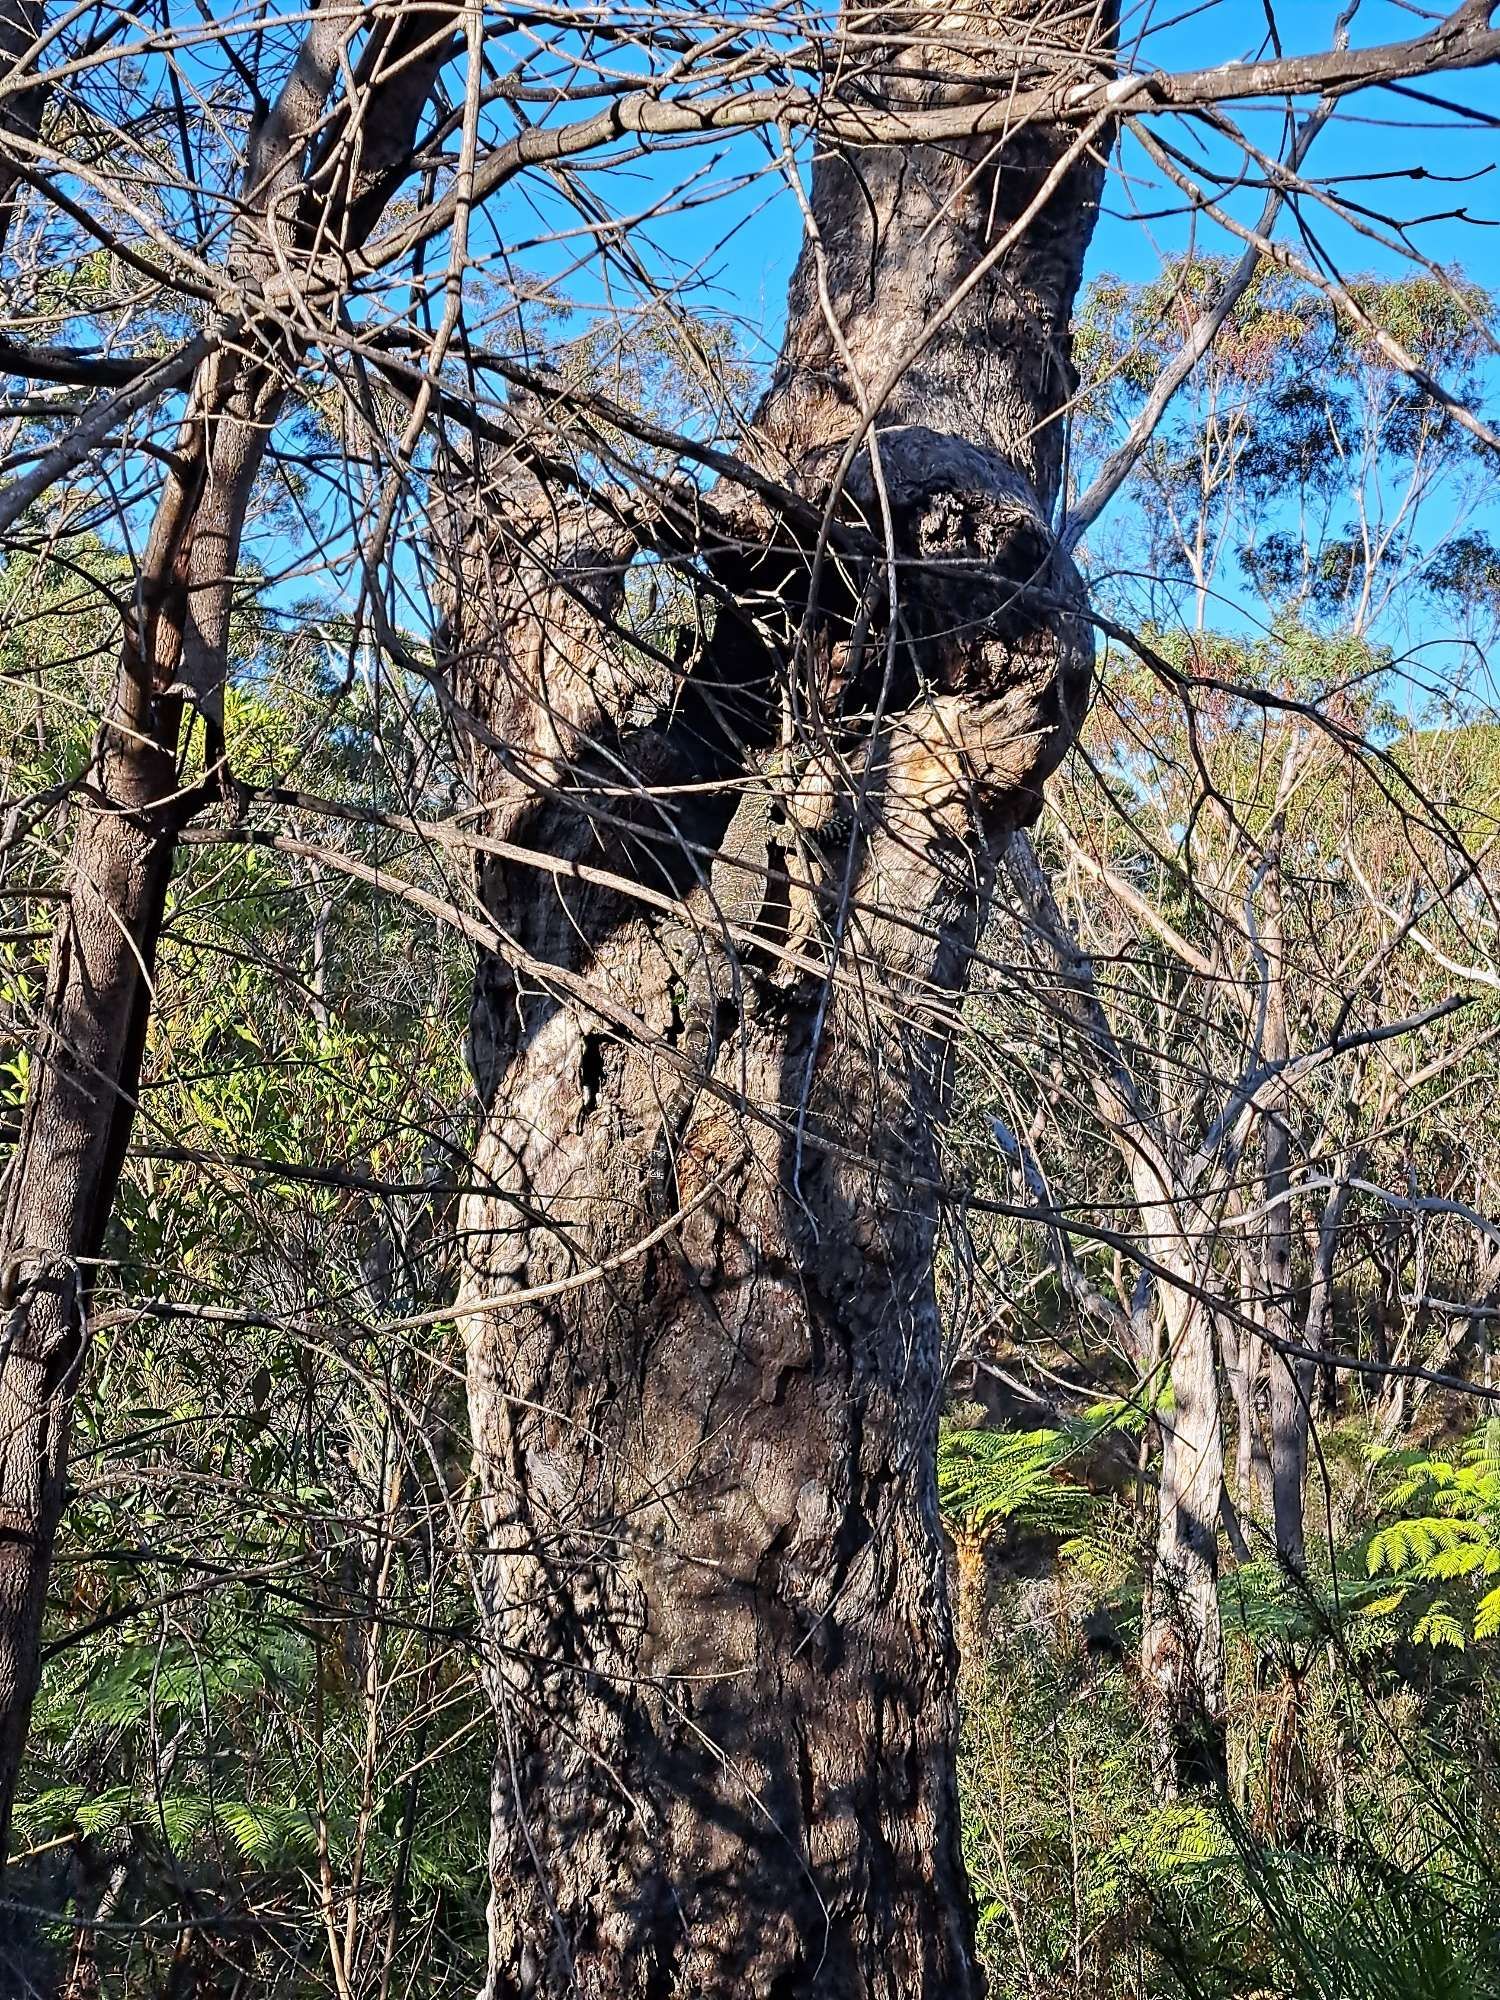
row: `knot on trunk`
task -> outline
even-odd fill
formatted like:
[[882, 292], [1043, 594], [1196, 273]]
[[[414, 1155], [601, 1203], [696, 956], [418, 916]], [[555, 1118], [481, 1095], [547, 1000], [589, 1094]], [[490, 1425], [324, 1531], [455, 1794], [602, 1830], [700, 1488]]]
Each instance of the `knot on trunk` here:
[[917, 424], [881, 430], [858, 454], [845, 480], [845, 493], [872, 531], [887, 540], [880, 488], [889, 507], [891, 552], [899, 566], [902, 616], [918, 620], [925, 680], [944, 691], [997, 695], [1035, 660], [1043, 673], [1068, 675], [1068, 711], [1080, 717], [1093, 651], [1083, 580], [1056, 537], [1032, 484], [1014, 464], [990, 448]]
[[[940, 718], [946, 754], [957, 750], [973, 784], [995, 804], [1004, 793], [1007, 819], [1034, 818], [1043, 782], [1061, 760], [1083, 720], [1092, 672], [1094, 645], [1084, 581], [1054, 533], [1031, 482], [996, 450], [921, 425], [881, 430], [854, 460], [845, 482], [845, 500], [883, 540], [896, 567], [899, 617], [913, 683], [908, 697]], [[871, 599], [882, 582], [878, 560], [872, 566]]]

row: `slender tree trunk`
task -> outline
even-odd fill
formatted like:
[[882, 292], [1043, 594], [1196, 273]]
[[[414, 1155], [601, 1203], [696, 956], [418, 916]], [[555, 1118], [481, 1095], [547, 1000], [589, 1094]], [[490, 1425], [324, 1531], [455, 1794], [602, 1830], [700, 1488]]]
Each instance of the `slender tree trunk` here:
[[[1292, 1219], [1290, 1205], [1290, 1097], [1284, 1087], [1276, 1092], [1263, 1113], [1263, 1190], [1267, 1209], [1263, 1240], [1262, 1295], [1265, 1323], [1271, 1336], [1267, 1360], [1272, 1511], [1277, 1559], [1290, 1573], [1302, 1575], [1306, 1566], [1304, 1511], [1314, 1364], [1284, 1352], [1285, 1344], [1301, 1344], [1301, 1329], [1293, 1298]], [[1274, 836], [1265, 874], [1261, 939], [1266, 985], [1262, 1060], [1285, 1065], [1290, 1055], [1285, 976], [1285, 936], [1279, 829]]]
[[[300, 357], [273, 316], [264, 326], [247, 319], [199, 368], [127, 621], [113, 705], [84, 774], [20, 1136], [8, 1175], [0, 1243], [0, 1308], [6, 1319], [0, 1378], [0, 1860], [4, 1854], [36, 1681], [49, 1566], [63, 1501], [71, 1404], [85, 1358], [88, 1306], [133, 1122], [160, 936], [179, 832], [224, 775], [220, 727], [232, 600], [249, 497], [289, 378]], [[324, 201], [338, 200], [345, 245], [357, 246], [400, 180], [421, 109], [451, 44], [454, 9], [418, 6], [383, 17], [361, 51], [365, 90], [358, 168], [314, 189], [313, 134], [326, 162], [349, 134], [345, 120], [320, 121], [354, 25], [343, 8], [315, 11], [296, 64], [254, 143], [246, 169], [244, 216], [228, 272], [251, 288], [302, 262]], [[207, 780], [189, 787], [179, 764], [185, 699], [203, 716]], [[307, 304], [312, 311], [318, 288], [310, 274]]]
[[[1363, 1152], [1359, 1149], [1337, 1157], [1331, 1169], [1335, 1184], [1325, 1201], [1317, 1232], [1309, 1245], [1310, 1276], [1302, 1344], [1321, 1354], [1332, 1349], [1336, 1262], [1353, 1178], [1363, 1172]], [[1312, 1364], [1317, 1375], [1318, 1412], [1325, 1419], [1333, 1419], [1337, 1406], [1337, 1370], [1326, 1363]]]
[[153, 670], [179, 636], [168, 604], [149, 626], [152, 647], [126, 644], [115, 711], [102, 733], [79, 813], [52, 954], [23, 1122], [7, 1183], [0, 1296], [5, 1315], [4, 1361], [0, 1369], [0, 1856], [3, 1852], [38, 1669], [38, 1650], [51, 1552], [62, 1505], [72, 1399], [82, 1362], [86, 1310], [131, 1124], [144, 1044], [152, 975], [176, 838], [191, 801], [178, 780], [175, 751], [182, 704], [158, 691], [172, 677]]
[[[1271, 1494], [1270, 1466], [1262, 1421], [1261, 1404], [1265, 1370], [1265, 1343], [1262, 1328], [1262, 1264], [1260, 1231], [1241, 1235], [1238, 1250], [1240, 1315], [1233, 1333], [1236, 1363], [1228, 1375], [1236, 1414], [1235, 1491], [1239, 1507], [1249, 1516], [1269, 1511]], [[1229, 1214], [1243, 1213], [1244, 1202], [1231, 1195]]]
[[1225, 1667], [1218, 1589], [1220, 1524], [1224, 1469], [1221, 1413], [1212, 1317], [1199, 1301], [1166, 1284], [1161, 1291], [1172, 1394], [1170, 1411], [1161, 1415], [1162, 1449], [1157, 1543], [1147, 1585], [1142, 1650], [1155, 1783], [1163, 1797], [1223, 1783], [1227, 1773]]
[[[950, 1030], [986, 905], [997, 843], [1025, 816], [1080, 720], [1092, 650], [1080, 581], [1053, 539], [1071, 307], [1099, 193], [1099, 148], [1041, 126], [1000, 144], [819, 155], [780, 369], [757, 422], [764, 464], [806, 500], [813, 523], [721, 498], [735, 530], [711, 553], [718, 623], [682, 675], [642, 689], [642, 666], [603, 633], [630, 543], [597, 516], [564, 513], [513, 467], [479, 496], [448, 619], [456, 681], [473, 717], [493, 832], [542, 856], [537, 873], [484, 867], [479, 892], [504, 944], [480, 964], [470, 1037], [486, 1109], [476, 1163], [496, 1192], [468, 1198], [462, 1316], [486, 1538], [487, 1669], [497, 1715], [489, 1992], [612, 2000], [805, 1995], [959, 2000], [978, 1991], [954, 1782], [955, 1666], [933, 1466], [943, 1371], [933, 1274], [939, 1124], [948, 1092]], [[992, 47], [1033, 35], [1037, 63], [1095, 71], [1107, 57], [1102, 8], [1036, 1], [988, 10]], [[862, 89], [931, 100], [968, 60], [936, 45], [874, 60], [867, 44]], [[829, 498], [837, 536], [864, 522], [897, 562], [856, 541], [814, 557], [810, 529]]]
[[1141, 1655], [1157, 1787], [1165, 1795], [1222, 1779], [1226, 1766], [1225, 1674], [1218, 1594], [1218, 1528], [1223, 1498], [1223, 1444], [1213, 1314], [1201, 1296], [1210, 1276], [1197, 1203], [1184, 1165], [1155, 1103], [1147, 1098], [1123, 1057], [1097, 993], [1092, 966], [1069, 929], [1029, 838], [1019, 834], [1007, 845], [1007, 866], [1036, 945], [1050, 961], [1058, 982], [1055, 999], [1077, 1029], [1088, 1061], [1096, 1107], [1129, 1176], [1138, 1207], [1140, 1233], [1159, 1272], [1156, 1287], [1172, 1406], [1157, 1415], [1162, 1444], [1156, 1546], [1148, 1575]]

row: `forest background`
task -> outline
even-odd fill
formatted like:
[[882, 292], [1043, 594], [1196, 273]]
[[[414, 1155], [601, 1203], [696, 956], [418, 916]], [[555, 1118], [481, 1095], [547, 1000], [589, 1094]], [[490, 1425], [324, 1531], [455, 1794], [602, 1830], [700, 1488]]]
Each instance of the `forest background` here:
[[[933, 1467], [960, 1648], [962, 1848], [992, 1994], [1490, 1995], [1500, 1979], [1495, 1646], [1500, 1637], [1499, 1203], [1495, 1192], [1497, 547], [1491, 67], [1336, 101], [1282, 184], [1265, 165], [1295, 138], [1284, 94], [1164, 152], [1148, 119], [1119, 133], [1078, 300], [1058, 534], [1072, 516], [1098, 627], [1093, 704], [1032, 828], [996, 841], [996, 887], [953, 1034], [936, 1254], [944, 1408]], [[807, 135], [779, 128], [520, 178], [474, 213], [447, 275], [404, 263], [376, 305], [352, 283], [339, 309], [505, 358], [496, 374], [312, 370], [281, 410], [224, 596], [223, 683], [192, 694], [210, 727], [183, 741], [185, 787], [229, 744], [233, 781], [179, 833], [126, 1154], [86, 1294], [87, 1355], [64, 1370], [75, 1404], [6, 1876], [13, 1977], [47, 1994], [449, 1994], [499, 1979], [493, 1885], [496, 1618], [475, 1452], [473, 1209], [498, 1183], [474, 1145], [490, 1106], [471, 990], [505, 910], [460, 840], [487, 791], [443, 666], [476, 593], [437, 493], [472, 482], [503, 517], [519, 465], [554, 498], [554, 463], [652, 496], [704, 450], [738, 451], [788, 335], [785, 302], [813, 190]], [[69, 843], [192, 391], [112, 407], [108, 365], [169, 357], [191, 316], [141, 257], [171, 239], [190, 289], [222, 232], [212, 213], [254, 144], [235, 22], [192, 38], [168, 10], [116, 61], [103, 15], [71, 18], [56, 48], [86, 52], [36, 128], [55, 163], [6, 188], [0, 715], [4, 751], [3, 1130], [19, 1161], [45, 1040]], [[1118, 66], [1163, 71], [1426, 31], [1413, 8], [1126, 7]], [[611, 634], [643, 687], [704, 637], [681, 555], [645, 538], [621, 566]], [[599, 25], [510, 26], [517, 69], [558, 94], [610, 38]], [[382, 193], [397, 230], [453, 169], [401, 156]], [[766, 986], [766, 906], [744, 910], [713, 877], [727, 936]], [[244, 47], [284, 82], [297, 25], [245, 20]], [[499, 93], [472, 113], [478, 151], [501, 146], [516, 105]], [[578, 1067], [579, 1119], [616, 1081], [597, 1050]], [[650, 68], [658, 45], [632, 20], [609, 60]], [[461, 129], [465, 65], [446, 52], [447, 125]], [[59, 385], [34, 372], [41, 350], [84, 357]], [[1247, 228], [1294, 253], [1245, 261]]]

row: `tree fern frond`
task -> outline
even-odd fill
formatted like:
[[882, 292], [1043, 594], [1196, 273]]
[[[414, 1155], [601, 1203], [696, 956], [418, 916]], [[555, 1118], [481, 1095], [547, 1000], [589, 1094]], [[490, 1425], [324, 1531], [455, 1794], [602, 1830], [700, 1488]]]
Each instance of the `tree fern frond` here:
[[1068, 1534], [1082, 1529], [1099, 1509], [1099, 1499], [1083, 1487], [1060, 1476], [1068, 1463], [1079, 1460], [1109, 1433], [1138, 1431], [1147, 1413], [1133, 1404], [1115, 1400], [1094, 1405], [1080, 1417], [1065, 1420], [1056, 1426], [1022, 1432], [945, 1426], [940, 1436], [937, 1467], [940, 1503], [946, 1516], [975, 1532], [999, 1520], [1019, 1520], [1050, 1533]]
[[1448, 1611], [1435, 1607], [1420, 1618], [1413, 1630], [1413, 1638], [1416, 1643], [1436, 1647], [1446, 1645], [1460, 1651], [1466, 1649], [1467, 1637], [1463, 1624]]

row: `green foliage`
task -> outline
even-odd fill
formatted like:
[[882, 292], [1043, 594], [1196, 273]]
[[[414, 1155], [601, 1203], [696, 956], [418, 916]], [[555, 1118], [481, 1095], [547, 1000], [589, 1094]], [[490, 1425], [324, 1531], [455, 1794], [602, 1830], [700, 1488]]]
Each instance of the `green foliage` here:
[[[1274, 1971], [1276, 1993], [1294, 2000], [1490, 2000], [1500, 1976], [1500, 1926], [1493, 1915], [1496, 1883], [1488, 1858], [1463, 1844], [1453, 1856], [1406, 1861], [1393, 1858], [1366, 1836], [1356, 1836], [1339, 1856], [1279, 1852], [1251, 1842], [1236, 1828], [1237, 1854], [1256, 1944]], [[1232, 1954], [1227, 1964], [1202, 1966], [1180, 1953], [1167, 1958], [1183, 1994], [1202, 1998], [1242, 1992]]]
[[[1152, 1793], [1140, 1695], [1130, 1665], [1087, 1652], [1062, 1569], [1048, 1584], [1010, 1584], [995, 1611], [984, 1674], [972, 1681], [963, 1763], [966, 1851], [982, 1907], [981, 1946], [997, 2000], [1249, 2000], [1478, 2000], [1500, 1989], [1500, 1850], [1493, 1800], [1475, 1768], [1474, 1743], [1496, 1741], [1498, 1690], [1483, 1683], [1461, 1729], [1452, 1726], [1439, 1683], [1420, 1699], [1396, 1677], [1359, 1669], [1328, 1632], [1301, 1650], [1287, 1621], [1268, 1619], [1230, 1650], [1231, 1792], [1160, 1801]], [[1288, 1796], [1285, 1751], [1295, 1747], [1296, 1794]]]
[[1381, 1451], [1377, 1462], [1397, 1475], [1385, 1502], [1390, 1509], [1405, 1511], [1369, 1536], [1365, 1558], [1371, 1578], [1386, 1573], [1397, 1580], [1396, 1586], [1365, 1606], [1368, 1616], [1404, 1615], [1415, 1644], [1460, 1650], [1500, 1634], [1500, 1422], [1491, 1417], [1475, 1432], [1456, 1461], [1410, 1451]]
[[1102, 1503], [1081, 1481], [1089, 1452], [1112, 1433], [1137, 1431], [1145, 1415], [1130, 1405], [1110, 1402], [1056, 1427], [1025, 1431], [944, 1427], [939, 1438], [937, 1473], [940, 1503], [947, 1518], [977, 1533], [1001, 1520], [1059, 1535], [1075, 1535], [1093, 1521]]
[[1050, 1644], [1051, 1623], [1018, 1615], [1019, 1606], [1007, 1605], [966, 1717], [961, 1774], [965, 1811], [965, 1851], [980, 1909], [979, 1942], [996, 2000], [1029, 1994], [1104, 1994], [1117, 1973], [1116, 1944], [1123, 1930], [1135, 1926], [1141, 1900], [1135, 1870], [1122, 1847], [1133, 1829], [1145, 1826], [1154, 1807], [1137, 1712], [1126, 1676], [1108, 1661], [1097, 1665], [1067, 1645]]
[[[406, 1896], [435, 1948], [392, 1989], [424, 1994], [470, 1986], [481, 1946], [489, 1719], [475, 1673], [472, 1606], [452, 1558], [462, 1452], [450, 1387], [462, 1364], [440, 1311], [457, 1222], [443, 1211], [467, 1093], [456, 1037], [472, 963], [336, 870], [340, 853], [418, 875], [425, 861], [386, 827], [318, 821], [325, 857], [303, 869], [270, 852], [198, 849], [184, 862], [158, 970], [137, 1153], [128, 1164], [99, 1287], [98, 1367], [81, 1394], [70, 1505], [18, 1844], [128, 1863], [120, 1930], [179, 1899], [202, 1911], [256, 1909], [287, 1943], [289, 1995], [328, 1989], [305, 1965], [324, 1941], [314, 1863], [372, 1929]], [[980, 1536], [1001, 1523], [1059, 1546], [1010, 1591], [965, 1720], [966, 1843], [995, 1994], [1133, 2000], [1260, 1993], [1338, 2000], [1463, 2000], [1497, 1991], [1491, 1802], [1475, 1776], [1495, 1718], [1457, 1726], [1457, 1653], [1500, 1632], [1500, 1428], [1490, 1425], [1459, 1459], [1383, 1453], [1385, 1517], [1315, 1553], [1306, 1579], [1263, 1561], [1227, 1568], [1220, 1590], [1233, 1674], [1233, 1798], [1156, 1799], [1132, 1652], [1151, 1497], [1112, 1498], [1107, 1455], [1146, 1415], [1118, 1399], [1045, 1429], [943, 1428], [936, 1472], [948, 1522]], [[1393, 650], [1342, 619], [1368, 578], [1357, 539], [1336, 526], [1310, 540], [1275, 513], [1285, 498], [1339, 504], [1328, 431], [1363, 410], [1391, 460], [1463, 464], [1464, 440], [1304, 289], [1267, 268], [1234, 316], [1211, 386], [1243, 510], [1240, 562], [1275, 614], [1252, 633], [1184, 632], [1177, 617], [1138, 621], [1165, 673], [1112, 648], [1084, 754], [1058, 788], [1087, 779], [1098, 856], [1190, 942], [1219, 952], [1224, 898], [1278, 810], [1302, 876], [1286, 915], [1294, 946], [1338, 934], [1351, 909], [1344, 860], [1409, 887], [1418, 843], [1380, 780], [1311, 773], [1288, 806], [1280, 797], [1290, 735], [1252, 696], [1266, 690], [1391, 745], [1390, 765], [1472, 827], [1493, 813], [1499, 765], [1492, 726], [1420, 731], [1389, 700]], [[442, 764], [391, 723], [340, 621], [266, 612], [248, 580], [225, 719], [238, 775], [305, 786], [346, 805], [448, 808]], [[0, 573], [0, 714], [9, 796], [43, 795], [83, 769], [129, 577], [117, 553], [79, 539], [66, 560], [13, 559]], [[1215, 1026], [1156, 937], [1110, 934], [1119, 908], [1104, 902], [1099, 957], [1127, 1044], [1181, 1079], [1238, 1073], [1247, 1017], [1236, 1001]], [[1199, 259], [1150, 288], [1099, 287], [1078, 341], [1090, 391], [1079, 428], [1133, 407], [1223, 274]], [[697, 380], [739, 367], [725, 340], [680, 344], [667, 326], [627, 357], [604, 335], [574, 343], [564, 370], [638, 406], [688, 409]], [[1461, 388], [1475, 355], [1467, 305], [1420, 284], [1361, 288], [1364, 308]], [[1496, 549], [1481, 530], [1407, 553], [1429, 597], [1496, 598]], [[626, 582], [631, 625], [658, 646], [687, 620], [682, 578], [639, 561]], [[1168, 425], [1139, 485], [1175, 501], [1198, 477], [1203, 410]], [[42, 933], [0, 946], [0, 995], [18, 1022], [35, 1006]], [[1119, 1230], [1120, 1163], [1089, 1133], [1069, 1134], [1091, 1202]], [[1044, 1267], [1024, 1295], [1034, 1329], [1074, 1336], [1074, 1298]], [[55, 874], [57, 818], [22, 847], [37, 881]], [[25, 1055], [0, 1051], [0, 1119], [25, 1090]], [[969, 1072], [959, 1116], [986, 1118], [993, 1081]], [[1053, 1079], [1041, 1093], [1049, 1136], [1076, 1107]], [[82, 300], [110, 276], [79, 265], [61, 288]], [[1231, 519], [1228, 491], [1204, 497], [1206, 519]], [[400, 716], [425, 715], [423, 689], [407, 687]], [[1424, 1648], [1418, 1686], [1401, 1641]]]
[[[331, 1990], [319, 1882], [324, 1865], [370, 1971], [398, 1907], [393, 1989], [429, 1997], [474, 1990], [483, 1948], [482, 1818], [490, 1736], [472, 1649], [473, 1601], [455, 1554], [446, 1483], [463, 1459], [452, 1328], [425, 1325], [413, 1341], [389, 1325], [444, 1300], [451, 1286], [450, 1180], [468, 1092], [458, 1037], [473, 958], [331, 866], [229, 847], [185, 852], [157, 965], [136, 1143], [117, 1198], [94, 1303], [99, 1329], [74, 1416], [70, 1501], [59, 1538], [49, 1643], [14, 1842], [32, 1901], [88, 1920], [103, 1878], [124, 1870], [113, 1922], [97, 1938], [103, 1989], [135, 2000], [176, 1980], [159, 1911], [188, 1899], [205, 1934], [249, 1908], [280, 1944], [256, 1979], [293, 2000]], [[79, 537], [63, 560], [0, 565], [0, 762], [10, 800], [37, 799], [34, 822], [22, 817], [10, 882], [55, 885], [70, 804], [53, 790], [83, 769], [120, 634], [120, 558]], [[330, 649], [330, 622], [273, 618], [248, 595], [236, 622], [226, 725], [236, 773], [248, 782], [292, 782], [347, 804], [429, 803], [379, 688]], [[32, 1019], [47, 956], [46, 904], [33, 937], [0, 942], [0, 993], [14, 1022]], [[327, 850], [420, 871], [385, 830], [350, 819], [308, 830]], [[25, 1052], [0, 1044], [0, 1124], [11, 1118], [26, 1084]]]
[[17, 1837], [24, 1843], [38, 1844], [72, 1830], [112, 1845], [129, 1835], [141, 1840], [156, 1837], [171, 1851], [180, 1856], [198, 1843], [227, 1842], [242, 1861], [264, 1871], [310, 1860], [317, 1852], [317, 1825], [307, 1810], [171, 1789], [148, 1801], [125, 1785], [91, 1792], [77, 1786], [47, 1790], [24, 1801], [16, 1816]]
[[1386, 1631], [1356, 1621], [1355, 1614], [1378, 1620], [1385, 1608], [1383, 1589], [1362, 1573], [1353, 1550], [1338, 1550], [1331, 1559], [1326, 1543], [1314, 1539], [1308, 1553], [1308, 1573], [1293, 1576], [1272, 1555], [1227, 1567], [1220, 1581], [1220, 1600], [1226, 1638], [1239, 1639], [1254, 1649], [1275, 1649], [1333, 1640], [1352, 1652], [1375, 1651], [1389, 1642]]
[[[1482, 445], [1391, 360], [1395, 341], [1463, 400], [1485, 402], [1490, 296], [1459, 270], [1351, 280], [1352, 315], [1292, 272], [1263, 263], [1151, 439], [1132, 481], [1137, 506], [1115, 511], [1100, 582], [1127, 622], [1204, 625], [1211, 598], [1229, 626], [1248, 634], [1284, 617], [1328, 635], [1408, 631], [1413, 606], [1440, 607], [1481, 645], [1500, 617], [1500, 553], [1490, 532], [1472, 518], [1487, 478]], [[1231, 260], [1188, 255], [1139, 284], [1108, 277], [1092, 285], [1083, 302], [1075, 350], [1083, 377], [1075, 437], [1081, 480], [1109, 452], [1230, 275]]]
[[1222, 1872], [1225, 1863], [1234, 1857], [1235, 1849], [1217, 1800], [1187, 1797], [1145, 1806], [1118, 1835], [1100, 1863], [1101, 1881], [1113, 1885], [1149, 1883], [1158, 1887], [1180, 1884], [1185, 1876]]
[[[1412, 1650], [1418, 1618], [1442, 1598], [1416, 1596], [1402, 1616], [1383, 1606], [1397, 1563], [1439, 1558], [1446, 1539], [1409, 1533], [1409, 1523], [1486, 1518], [1496, 1467], [1496, 1435], [1487, 1425], [1451, 1462], [1428, 1452], [1371, 1452], [1369, 1426], [1351, 1417], [1320, 1434], [1334, 1542], [1310, 1536], [1308, 1577], [1290, 1577], [1271, 1558], [1225, 1565], [1220, 1591], [1227, 1641], [1230, 1789], [1163, 1801], [1154, 1794], [1129, 1604], [1152, 1523], [1126, 1496], [1099, 1505], [1090, 1527], [1037, 1575], [1033, 1548], [1000, 1569], [983, 1662], [968, 1673], [963, 1772], [967, 1853], [984, 1912], [981, 1945], [998, 2000], [1475, 2000], [1500, 1988], [1500, 1826], [1492, 1775], [1500, 1728], [1500, 1683], [1448, 1648]], [[1479, 1582], [1468, 1568], [1423, 1590], [1466, 1591], [1465, 1632], [1471, 1637]], [[1370, 1547], [1388, 1552], [1370, 1574]]]

